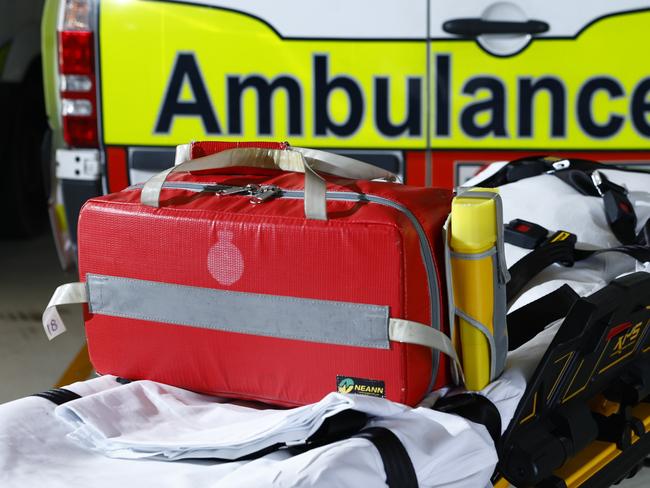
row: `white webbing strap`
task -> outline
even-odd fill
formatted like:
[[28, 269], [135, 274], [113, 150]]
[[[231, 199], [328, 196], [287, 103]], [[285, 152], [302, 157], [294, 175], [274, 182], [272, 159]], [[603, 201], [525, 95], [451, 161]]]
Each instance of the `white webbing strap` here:
[[75, 282], [61, 285], [56, 289], [45, 310], [42, 316], [42, 322], [46, 335], [50, 341], [67, 330], [57, 308], [59, 305], [77, 304], [88, 303], [88, 297], [85, 283]]
[[[377, 179], [397, 180], [396, 175], [384, 169], [343, 156], [315, 150], [300, 148], [278, 149], [254, 148], [234, 148], [192, 160], [185, 160], [166, 170], [151, 177], [143, 186], [141, 194], [141, 204], [156, 207], [160, 205], [160, 194], [164, 184], [170, 174], [176, 172], [185, 172], [241, 166], [280, 169], [286, 171], [305, 173], [305, 214], [308, 219], [327, 220], [325, 195], [326, 189], [326, 182], [317, 172], [323, 172], [347, 178], [372, 180]], [[177, 154], [177, 158], [187, 157], [187, 150], [183, 145]]]
[[288, 149], [299, 152], [319, 171], [343, 177], [352, 179], [373, 180], [378, 179], [395, 182], [401, 182], [399, 176], [389, 170], [342, 155], [315, 149], [305, 148], [292, 146]]
[[443, 332], [432, 327], [416, 322], [400, 319], [391, 318], [389, 321], [389, 339], [397, 342], [422, 345], [441, 352], [450, 357], [453, 361], [453, 368], [455, 379], [457, 383], [464, 383], [464, 377], [461, 364], [459, 358], [450, 338], [446, 336]]
[[[235, 148], [221, 152], [236, 151], [244, 157], [255, 159], [261, 154], [269, 154], [269, 150], [274, 154], [281, 154], [290, 151], [298, 152], [319, 171], [351, 179], [363, 179], [367, 180], [380, 179], [401, 182], [399, 176], [392, 172], [373, 165], [343, 155], [315, 149], [291, 146], [286, 150], [249, 147]], [[174, 165], [179, 165], [190, 160], [191, 156], [192, 143], [177, 146]], [[299, 164], [295, 169], [287, 168], [286, 171], [302, 171]], [[195, 159], [209, 158], [215, 154], [204, 157]]]

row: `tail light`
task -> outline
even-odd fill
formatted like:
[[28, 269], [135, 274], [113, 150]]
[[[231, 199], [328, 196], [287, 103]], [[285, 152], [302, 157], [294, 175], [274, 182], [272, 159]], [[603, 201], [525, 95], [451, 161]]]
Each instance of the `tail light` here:
[[61, 113], [64, 139], [72, 147], [98, 147], [97, 104], [95, 70], [94, 35], [91, 23], [92, 0], [64, 0], [58, 27], [58, 58], [60, 81]]

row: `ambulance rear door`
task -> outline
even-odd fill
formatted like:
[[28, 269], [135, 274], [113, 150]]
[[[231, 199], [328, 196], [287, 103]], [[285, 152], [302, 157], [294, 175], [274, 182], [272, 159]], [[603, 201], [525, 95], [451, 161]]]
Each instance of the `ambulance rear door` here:
[[564, 0], [521, 0], [514, 2], [467, 0], [460, 2], [448, 0], [430, 1], [430, 89], [431, 103], [430, 140], [433, 158], [433, 183], [446, 186], [463, 182], [489, 161], [514, 158], [533, 153], [555, 153], [642, 165], [650, 161], [650, 80], [647, 61], [648, 29], [650, 22], [650, 2], [635, 0], [577, 0], [568, 3]]

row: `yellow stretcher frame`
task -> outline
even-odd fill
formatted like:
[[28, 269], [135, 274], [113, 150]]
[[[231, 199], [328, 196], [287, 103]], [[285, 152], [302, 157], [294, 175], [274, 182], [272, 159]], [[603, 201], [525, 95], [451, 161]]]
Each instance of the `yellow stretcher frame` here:
[[[622, 451], [613, 442], [594, 441], [579, 453], [554, 472], [555, 476], [564, 481], [566, 488], [580, 488], [622, 455]], [[650, 436], [650, 403], [640, 403], [632, 408], [632, 415], [642, 420], [646, 431], [645, 436]], [[618, 408], [618, 404], [606, 401], [595, 409], [600, 413], [607, 416], [614, 413]], [[499, 476], [493, 484], [494, 488], [506, 488], [515, 487], [504, 478]], [[631, 444], [634, 446], [642, 439], [636, 435], [632, 434]]]

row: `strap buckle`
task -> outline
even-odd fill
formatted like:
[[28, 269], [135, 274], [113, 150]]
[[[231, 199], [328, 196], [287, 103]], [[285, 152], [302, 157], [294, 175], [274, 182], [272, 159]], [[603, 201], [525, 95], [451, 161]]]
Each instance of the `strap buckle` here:
[[604, 197], [604, 193], [602, 189], [603, 184], [603, 180], [600, 171], [596, 170], [594, 171], [593, 171], [591, 175], [591, 179], [593, 183], [596, 190], [600, 196], [600, 197]]
[[569, 160], [567, 159], [563, 159], [558, 161], [554, 161], [551, 165], [553, 169], [550, 170], [545, 173], [549, 174], [554, 174], [555, 172], [564, 170], [569, 168], [571, 164]]
[[574, 252], [577, 241], [577, 236], [570, 232], [563, 230], [558, 230], [551, 235], [542, 243], [540, 247], [555, 246], [559, 251], [560, 247], [564, 252], [564, 258], [556, 261], [563, 266], [570, 267], [575, 263], [575, 259]]
[[508, 223], [504, 229], [504, 238], [505, 242], [513, 245], [527, 249], [534, 249], [540, 246], [548, 236], [549, 231], [545, 228], [537, 224], [521, 219], [515, 219]]

